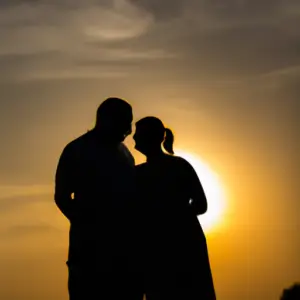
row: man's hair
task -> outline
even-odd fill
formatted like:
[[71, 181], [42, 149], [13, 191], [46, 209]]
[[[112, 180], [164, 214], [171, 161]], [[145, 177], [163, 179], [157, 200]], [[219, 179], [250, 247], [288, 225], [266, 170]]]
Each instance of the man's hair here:
[[132, 115], [132, 108], [130, 104], [126, 101], [122, 99], [113, 97], [107, 99], [101, 103], [97, 110], [96, 122], [96, 126], [99, 122], [105, 118], [110, 118], [117, 119], [122, 118], [125, 116]]

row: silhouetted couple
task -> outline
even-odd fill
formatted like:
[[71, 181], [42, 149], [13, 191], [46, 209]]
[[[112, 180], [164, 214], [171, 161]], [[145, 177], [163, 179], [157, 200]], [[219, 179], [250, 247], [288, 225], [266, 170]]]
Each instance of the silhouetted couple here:
[[[133, 157], [122, 141], [132, 132], [133, 115], [131, 106], [123, 100], [116, 98], [108, 98], [98, 108], [95, 128], [68, 144], [62, 152], [58, 165], [56, 175], [55, 201], [60, 210], [70, 220], [69, 254], [67, 263], [69, 271], [69, 290], [70, 300], [96, 299], [111, 300], [119, 299], [134, 300], [142, 300], [145, 293], [147, 300], [211, 300], [216, 299], [210, 267], [205, 236], [196, 216], [207, 212], [207, 202], [202, 186], [192, 166], [182, 158], [175, 156], [173, 152], [173, 134], [158, 118], [152, 117], [143, 118], [136, 123], [136, 131], [134, 135], [135, 148], [147, 157], [146, 163], [136, 166]], [[163, 151], [162, 144], [167, 152]]]

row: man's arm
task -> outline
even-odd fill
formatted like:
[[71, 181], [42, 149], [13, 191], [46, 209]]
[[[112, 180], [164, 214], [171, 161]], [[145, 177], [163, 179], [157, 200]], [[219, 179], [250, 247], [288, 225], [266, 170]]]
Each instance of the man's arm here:
[[54, 199], [57, 206], [60, 210], [69, 220], [71, 219], [73, 203], [72, 194], [74, 191], [73, 187], [74, 187], [73, 177], [74, 175], [74, 167], [72, 159], [72, 153], [68, 145], [63, 151], [60, 157], [57, 168], [55, 178], [55, 190]]

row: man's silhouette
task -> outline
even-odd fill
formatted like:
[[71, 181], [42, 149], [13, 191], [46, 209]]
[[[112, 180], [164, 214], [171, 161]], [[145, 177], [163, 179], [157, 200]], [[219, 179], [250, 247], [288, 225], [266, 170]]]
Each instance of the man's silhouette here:
[[68, 144], [62, 152], [57, 168], [55, 182], [55, 201], [58, 207], [70, 222], [68, 266], [69, 270], [69, 290], [70, 300], [93, 299], [141, 299], [133, 273], [131, 257], [133, 241], [132, 215], [135, 196], [134, 191], [134, 158], [122, 142], [131, 133], [132, 113], [132, 108], [126, 101], [116, 98], [108, 98], [99, 107], [97, 111], [96, 125], [93, 129]]

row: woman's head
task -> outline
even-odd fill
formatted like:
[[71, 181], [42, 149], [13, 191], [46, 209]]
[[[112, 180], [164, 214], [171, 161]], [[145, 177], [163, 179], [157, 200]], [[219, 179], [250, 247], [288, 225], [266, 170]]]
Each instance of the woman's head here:
[[95, 128], [100, 130], [111, 140], [118, 142], [122, 142], [132, 131], [132, 121], [133, 117], [132, 112], [132, 108], [130, 104], [124, 100], [119, 98], [109, 98], [102, 102], [97, 111], [96, 123]]
[[139, 120], [136, 124], [136, 130], [133, 138], [134, 138], [136, 144], [135, 147], [136, 149], [145, 155], [148, 155], [155, 152], [162, 149], [161, 148], [162, 143], [164, 148], [169, 154], [174, 154], [173, 148], [174, 136], [172, 132], [169, 128], [165, 128], [161, 120], [155, 117], [146, 117]]

